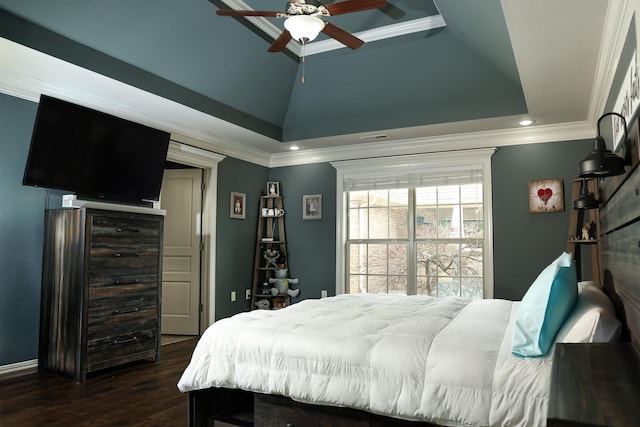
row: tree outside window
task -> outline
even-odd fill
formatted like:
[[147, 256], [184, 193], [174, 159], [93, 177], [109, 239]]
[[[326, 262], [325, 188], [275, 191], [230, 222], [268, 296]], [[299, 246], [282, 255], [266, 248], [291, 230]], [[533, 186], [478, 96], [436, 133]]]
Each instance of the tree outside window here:
[[353, 191], [347, 193], [348, 230], [347, 247], [348, 280], [350, 293], [395, 293], [483, 298], [483, 254], [484, 234], [482, 188], [482, 182], [471, 182], [467, 179], [456, 183], [437, 182], [432, 185], [392, 189]]

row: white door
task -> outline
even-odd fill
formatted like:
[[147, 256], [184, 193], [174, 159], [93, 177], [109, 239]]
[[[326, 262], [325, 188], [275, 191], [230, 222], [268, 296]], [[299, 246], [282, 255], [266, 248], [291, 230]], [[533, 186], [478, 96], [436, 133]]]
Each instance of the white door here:
[[164, 230], [162, 291], [162, 322], [161, 329], [163, 334], [180, 335], [198, 335], [200, 314], [200, 256], [202, 196], [202, 169], [165, 169], [160, 199], [160, 208], [166, 210]]

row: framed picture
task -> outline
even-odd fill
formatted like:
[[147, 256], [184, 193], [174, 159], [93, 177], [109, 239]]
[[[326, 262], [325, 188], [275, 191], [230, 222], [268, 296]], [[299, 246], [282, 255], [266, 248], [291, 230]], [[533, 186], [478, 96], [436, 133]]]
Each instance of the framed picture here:
[[322, 194], [317, 194], [315, 195], [303, 195], [303, 220], [322, 219]]
[[280, 196], [280, 187], [279, 182], [267, 182], [267, 196], [271, 196], [275, 197], [276, 196]]
[[559, 212], [564, 212], [563, 180], [559, 179], [554, 180], [545, 180], [529, 181], [528, 185], [529, 205], [529, 209], [530, 213]]
[[246, 194], [234, 192], [230, 192], [230, 217], [238, 219], [246, 219]]

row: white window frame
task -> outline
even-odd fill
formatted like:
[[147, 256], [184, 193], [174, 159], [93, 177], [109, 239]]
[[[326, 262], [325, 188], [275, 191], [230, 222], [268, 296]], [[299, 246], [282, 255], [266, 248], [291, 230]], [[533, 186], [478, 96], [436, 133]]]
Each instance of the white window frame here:
[[484, 298], [493, 298], [494, 291], [493, 250], [492, 195], [491, 158], [496, 148], [489, 148], [399, 156], [330, 162], [337, 172], [336, 184], [336, 295], [347, 293], [346, 247], [347, 235], [347, 202], [344, 190], [344, 180], [362, 178], [370, 176], [434, 173], [442, 172], [444, 174], [456, 170], [481, 169], [483, 173], [483, 216], [484, 225], [483, 258], [483, 294]]

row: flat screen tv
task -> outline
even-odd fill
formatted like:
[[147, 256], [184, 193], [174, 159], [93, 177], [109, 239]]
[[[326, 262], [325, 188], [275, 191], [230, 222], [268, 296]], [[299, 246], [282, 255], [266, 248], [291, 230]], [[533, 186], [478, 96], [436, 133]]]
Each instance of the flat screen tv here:
[[159, 198], [170, 135], [165, 132], [68, 102], [42, 95], [39, 104], [23, 180], [24, 185], [42, 187], [75, 193], [80, 199], [147, 206]]

